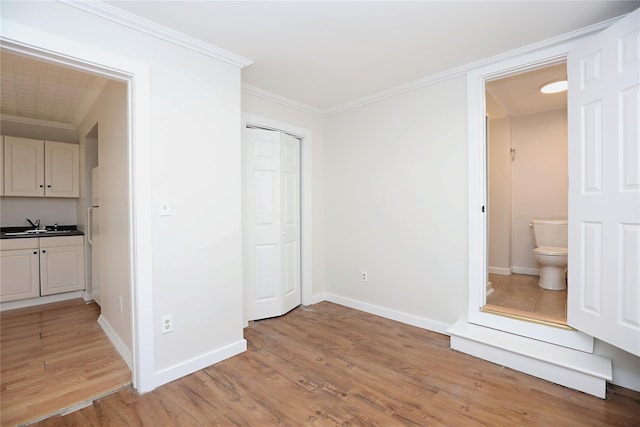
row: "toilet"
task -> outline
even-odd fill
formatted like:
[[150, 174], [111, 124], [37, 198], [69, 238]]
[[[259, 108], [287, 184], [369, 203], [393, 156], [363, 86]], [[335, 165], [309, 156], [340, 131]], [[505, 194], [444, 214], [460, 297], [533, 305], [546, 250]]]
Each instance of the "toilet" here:
[[567, 220], [546, 219], [534, 219], [531, 224], [533, 231], [535, 248], [532, 254], [540, 267], [540, 273], [539, 286], [544, 289], [553, 290], [564, 290], [566, 287], [566, 277], [565, 273], [568, 262], [568, 224]]

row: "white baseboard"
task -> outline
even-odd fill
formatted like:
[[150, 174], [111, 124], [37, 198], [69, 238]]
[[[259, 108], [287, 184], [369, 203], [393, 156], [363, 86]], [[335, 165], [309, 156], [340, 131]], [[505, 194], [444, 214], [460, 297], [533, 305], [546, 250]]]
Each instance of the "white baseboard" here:
[[500, 275], [508, 276], [512, 274], [512, 269], [510, 268], [495, 267], [489, 266], [488, 269], [488, 273]]
[[375, 315], [432, 331], [443, 334], [448, 335], [447, 330], [450, 325], [445, 323], [414, 315], [378, 306], [349, 298], [344, 297], [329, 293], [324, 295], [327, 301], [366, 312]]
[[519, 267], [514, 266], [513, 268], [512, 266], [512, 272], [516, 274], [520, 274], [529, 275], [539, 276], [540, 269], [539, 268]]
[[612, 363], [610, 358], [564, 347], [472, 324], [462, 320], [452, 325], [448, 331], [452, 337], [450, 345], [452, 349], [558, 384], [602, 398], [606, 398], [606, 382], [612, 380]]
[[158, 387], [202, 369], [246, 351], [247, 343], [245, 339], [241, 340], [213, 351], [204, 355], [156, 372], [154, 388]]
[[325, 293], [319, 293], [321, 294], [316, 294], [312, 295], [303, 302], [303, 305], [313, 305], [323, 301], [327, 301], [327, 294]]
[[101, 314], [98, 318], [97, 322], [101, 327], [114, 346], [130, 369], [131, 369], [133, 373], [133, 359], [131, 351], [121, 339], [103, 315]]
[[22, 300], [5, 302], [0, 303], [0, 312], [3, 311], [16, 309], [29, 307], [46, 304], [78, 298], [83, 296], [84, 291], [74, 291], [60, 294], [44, 296]]

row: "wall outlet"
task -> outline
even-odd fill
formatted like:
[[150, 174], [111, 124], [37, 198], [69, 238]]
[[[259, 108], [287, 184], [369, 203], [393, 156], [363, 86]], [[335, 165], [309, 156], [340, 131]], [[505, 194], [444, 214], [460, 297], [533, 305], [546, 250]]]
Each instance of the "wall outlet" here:
[[162, 317], [162, 333], [164, 334], [168, 333], [173, 332], [173, 322], [172, 315], [166, 315]]
[[362, 271], [361, 276], [361, 281], [363, 282], [367, 282], [368, 280], [368, 273], [366, 271]]

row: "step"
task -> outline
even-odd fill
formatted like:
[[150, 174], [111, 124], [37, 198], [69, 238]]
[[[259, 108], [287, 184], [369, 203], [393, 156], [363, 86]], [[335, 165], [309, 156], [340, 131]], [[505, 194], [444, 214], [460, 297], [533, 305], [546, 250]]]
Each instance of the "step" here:
[[606, 383], [612, 379], [612, 363], [610, 358], [564, 347], [469, 323], [465, 320], [460, 320], [446, 330], [451, 337], [450, 347], [455, 350], [558, 384], [590, 394], [604, 399], [606, 395]]

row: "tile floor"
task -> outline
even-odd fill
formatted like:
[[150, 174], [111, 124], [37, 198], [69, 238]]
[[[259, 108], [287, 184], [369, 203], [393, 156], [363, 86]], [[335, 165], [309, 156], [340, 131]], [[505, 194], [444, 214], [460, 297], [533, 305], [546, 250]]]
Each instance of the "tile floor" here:
[[566, 324], [567, 291], [554, 291], [542, 289], [538, 285], [539, 276], [515, 274], [508, 276], [489, 274], [489, 278], [495, 291], [487, 297], [486, 303], [497, 306], [523, 312], [518, 314], [535, 319], [555, 321], [559, 323]]

